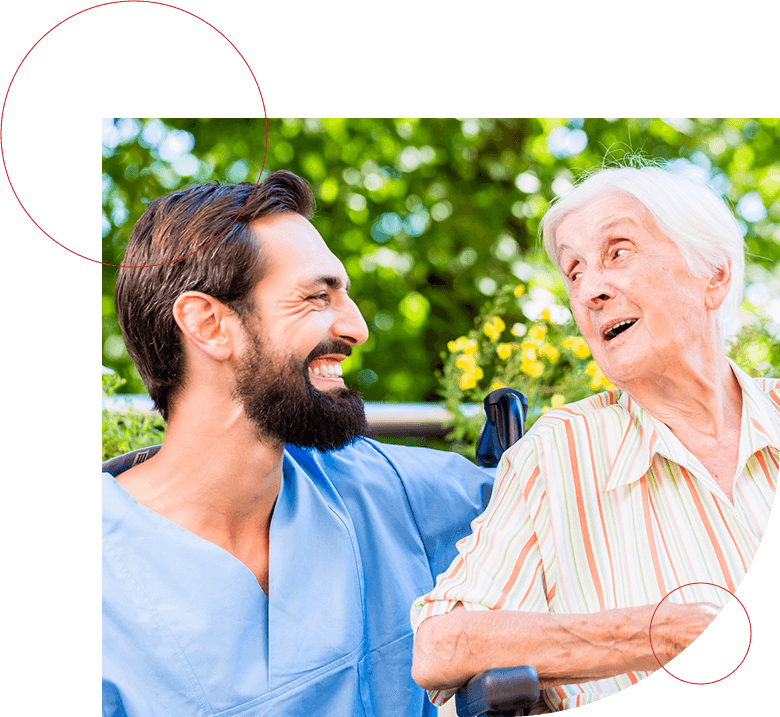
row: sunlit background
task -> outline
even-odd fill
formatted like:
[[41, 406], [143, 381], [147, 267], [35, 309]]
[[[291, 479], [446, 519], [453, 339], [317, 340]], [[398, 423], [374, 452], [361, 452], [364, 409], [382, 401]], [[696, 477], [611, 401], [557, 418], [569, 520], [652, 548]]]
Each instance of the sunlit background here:
[[[544, 256], [537, 237], [539, 221], [552, 199], [569, 191], [580, 173], [633, 153], [672, 162], [675, 171], [694, 173], [708, 180], [736, 212], [748, 246], [747, 288], [742, 321], [768, 316], [772, 330], [780, 334], [780, 121], [771, 119], [274, 119], [268, 120], [268, 146], [264, 172], [287, 168], [303, 177], [313, 189], [317, 205], [314, 225], [348, 270], [354, 296], [371, 330], [370, 340], [345, 363], [345, 379], [370, 401], [439, 401], [438, 376], [447, 342], [468, 332], [483, 305], [505, 284], [519, 280], [530, 286], [517, 305], [518, 319], [537, 320], [546, 307], [557, 323], [569, 318], [559, 278]], [[119, 265], [131, 228], [151, 199], [192, 183], [255, 181], [263, 163], [266, 132], [264, 119], [108, 119], [103, 121], [103, 261]], [[127, 379], [122, 391], [141, 394], [146, 391], [125, 350], [113, 303], [116, 268], [103, 267], [103, 363]]]

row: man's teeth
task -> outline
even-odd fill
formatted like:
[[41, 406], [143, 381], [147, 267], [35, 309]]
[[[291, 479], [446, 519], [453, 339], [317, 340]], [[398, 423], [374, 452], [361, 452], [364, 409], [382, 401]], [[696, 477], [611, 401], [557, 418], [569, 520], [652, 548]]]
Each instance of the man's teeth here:
[[342, 369], [341, 364], [336, 362], [332, 363], [321, 363], [315, 366], [308, 368], [313, 375], [325, 378], [337, 378], [342, 376]]

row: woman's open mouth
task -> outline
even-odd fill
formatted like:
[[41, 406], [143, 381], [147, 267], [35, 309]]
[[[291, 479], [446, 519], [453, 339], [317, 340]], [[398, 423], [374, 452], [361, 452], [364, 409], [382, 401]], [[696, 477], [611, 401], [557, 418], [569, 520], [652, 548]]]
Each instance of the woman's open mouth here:
[[626, 319], [619, 321], [608, 328], [603, 333], [603, 337], [605, 341], [610, 341], [629, 329], [636, 323], [638, 319]]

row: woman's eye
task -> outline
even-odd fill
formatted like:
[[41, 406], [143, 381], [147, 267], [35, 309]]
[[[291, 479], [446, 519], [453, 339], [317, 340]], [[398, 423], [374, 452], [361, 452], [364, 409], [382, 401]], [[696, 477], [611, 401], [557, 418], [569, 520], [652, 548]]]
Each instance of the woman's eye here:
[[623, 254], [628, 252], [628, 250], [624, 248], [620, 248], [615, 250], [614, 255], [615, 258], [618, 258]]
[[571, 273], [570, 272], [569, 278], [570, 282], [575, 282], [582, 274], [583, 273], [579, 271], [575, 271]]

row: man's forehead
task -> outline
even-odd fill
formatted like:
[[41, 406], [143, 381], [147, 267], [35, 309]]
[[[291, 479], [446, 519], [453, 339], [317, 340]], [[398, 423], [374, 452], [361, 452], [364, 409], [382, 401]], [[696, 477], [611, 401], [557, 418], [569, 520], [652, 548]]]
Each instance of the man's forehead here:
[[302, 285], [327, 285], [333, 288], [341, 288], [349, 285], [348, 279], [342, 263], [330, 250], [316, 229], [309, 220], [298, 214], [286, 213], [276, 215], [253, 222], [252, 226], [260, 245], [260, 250], [265, 256], [268, 275], [278, 271], [287, 274], [287, 279]]
[[299, 214], [291, 212], [285, 212], [276, 214], [253, 221], [250, 226], [262, 247], [270, 253], [285, 252], [299, 247], [303, 250], [312, 249], [321, 245], [327, 249], [318, 231], [308, 219]]

